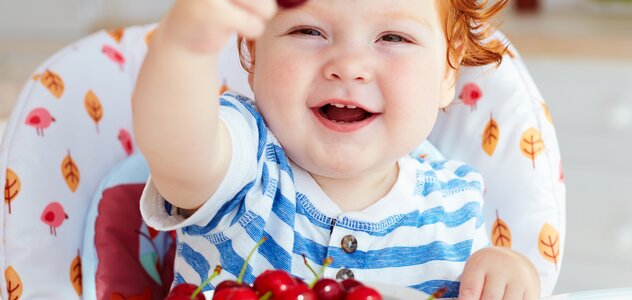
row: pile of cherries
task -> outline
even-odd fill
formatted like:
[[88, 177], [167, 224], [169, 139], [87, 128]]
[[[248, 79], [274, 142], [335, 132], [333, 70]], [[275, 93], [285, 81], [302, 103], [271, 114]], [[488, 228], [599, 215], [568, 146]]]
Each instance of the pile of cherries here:
[[[249, 254], [245, 261], [237, 280], [225, 280], [217, 285], [212, 300], [219, 300], [326, 300], [381, 300], [382, 296], [374, 289], [365, 285], [355, 279], [346, 279], [342, 281], [326, 278], [321, 278], [325, 268], [334, 261], [330, 258], [326, 258], [319, 273], [315, 272], [304, 257], [305, 264], [316, 277], [310, 285], [282, 270], [267, 270], [255, 278], [252, 286], [243, 282], [243, 277], [250, 258], [255, 251], [265, 240], [263, 237]], [[221, 272], [222, 268], [218, 265], [211, 276], [199, 286], [188, 283], [179, 284], [173, 288], [165, 299], [170, 300], [207, 300], [201, 291], [207, 284]]]
[[375, 290], [353, 279], [347, 279], [341, 282], [331, 279], [323, 278], [319, 279], [308, 286], [305, 282], [292, 276], [283, 270], [267, 270], [258, 276], [255, 280], [252, 287], [244, 284], [238, 285], [233, 281], [224, 281], [217, 286], [214, 294], [213, 299], [218, 300], [241, 299], [255, 300], [260, 299], [291, 300], [382, 300], [381, 295]]

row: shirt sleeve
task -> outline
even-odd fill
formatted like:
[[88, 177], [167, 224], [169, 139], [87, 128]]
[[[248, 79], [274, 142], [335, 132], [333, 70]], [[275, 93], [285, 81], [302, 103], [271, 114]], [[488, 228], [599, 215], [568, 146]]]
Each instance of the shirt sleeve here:
[[[471, 253], [473, 253], [483, 248], [491, 246], [490, 242], [488, 234], [487, 234], [485, 222], [480, 220], [480, 224], [477, 224], [478, 227], [476, 228], [474, 236], [472, 240], [472, 249]], [[482, 220], [482, 215], [480, 216], [481, 220]]]
[[483, 248], [490, 246], [490, 240], [486, 228], [486, 221], [484, 217], [484, 195], [485, 187], [482, 175], [468, 165], [464, 165], [455, 171], [458, 174], [468, 173], [464, 177], [467, 181], [478, 183], [479, 189], [474, 189], [477, 202], [480, 204], [475, 212], [476, 218], [474, 234], [472, 238], [472, 245], [471, 254]]
[[440, 181], [445, 183], [441, 188], [445, 189], [443, 193], [458, 195], [456, 199], [460, 199], [461, 205], [467, 205], [469, 209], [468, 213], [471, 217], [472, 222], [468, 226], [468, 233], [471, 240], [471, 254], [490, 245], [489, 237], [486, 228], [486, 221], [484, 215], [484, 199], [485, 185], [483, 177], [476, 169], [469, 165], [459, 161], [450, 160], [439, 161], [431, 162], [432, 168], [437, 171], [444, 170], [446, 172], [437, 172], [438, 176], [441, 176]]
[[227, 127], [231, 141], [231, 160], [226, 174], [215, 193], [193, 214], [188, 218], [178, 213], [178, 208], [169, 203], [157, 190], [150, 176], [141, 197], [140, 204], [141, 214], [147, 225], [159, 230], [172, 230], [181, 228], [191, 225], [205, 225], [220, 212], [221, 208], [238, 193], [245, 185], [256, 177], [258, 153], [262, 147], [261, 143], [266, 143], [261, 138], [261, 131], [267, 130], [260, 115], [256, 111], [252, 101], [243, 97], [229, 94], [224, 94], [220, 99], [220, 119]]

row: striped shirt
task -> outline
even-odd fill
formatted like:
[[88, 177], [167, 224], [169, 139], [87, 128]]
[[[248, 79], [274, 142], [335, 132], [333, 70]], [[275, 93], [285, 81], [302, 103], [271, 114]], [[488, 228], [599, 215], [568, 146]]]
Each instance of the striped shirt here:
[[[447, 297], [455, 297], [458, 292], [460, 275], [469, 256], [475, 251], [489, 244], [482, 220], [482, 194], [484, 189], [481, 176], [469, 166], [455, 161], [427, 161], [409, 156], [400, 159], [398, 179], [387, 195], [362, 211], [344, 212], [324, 193], [307, 171], [292, 163], [256, 109], [252, 101], [242, 96], [226, 93], [220, 99], [220, 117], [227, 126], [232, 142], [232, 157], [227, 174], [215, 193], [192, 215], [187, 218], [177, 214], [177, 210], [158, 193], [150, 178], [141, 199], [141, 212], [148, 225], [161, 230], [177, 230], [177, 241], [174, 285], [183, 282], [198, 284], [206, 279], [218, 264], [225, 270], [205, 290], [214, 289], [213, 285], [227, 279], [233, 279], [239, 274], [246, 256], [262, 237], [268, 237], [249, 262], [244, 281], [252, 284], [256, 275], [268, 269], [282, 269], [308, 281], [312, 280], [313, 276], [302, 260], [303, 253], [314, 269], [319, 268], [326, 257], [332, 257], [334, 262], [325, 269], [324, 276], [334, 278], [343, 274], [352, 274], [358, 280], [365, 282], [381, 282], [412, 287], [430, 294], [440, 287], [448, 287]], [[355, 241], [354, 247], [343, 246], [343, 241]]]

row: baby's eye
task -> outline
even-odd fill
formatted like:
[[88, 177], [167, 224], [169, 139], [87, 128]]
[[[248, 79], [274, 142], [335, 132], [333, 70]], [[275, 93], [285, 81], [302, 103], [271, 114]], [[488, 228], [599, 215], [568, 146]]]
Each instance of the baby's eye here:
[[381, 35], [380, 40], [383, 41], [391, 43], [400, 43], [404, 42], [405, 43], [410, 42], [410, 40], [400, 35], [396, 34], [386, 34], [382, 36]]
[[296, 34], [312, 36], [322, 36], [321, 32], [315, 29], [311, 28], [300, 28], [291, 32], [292, 34]]

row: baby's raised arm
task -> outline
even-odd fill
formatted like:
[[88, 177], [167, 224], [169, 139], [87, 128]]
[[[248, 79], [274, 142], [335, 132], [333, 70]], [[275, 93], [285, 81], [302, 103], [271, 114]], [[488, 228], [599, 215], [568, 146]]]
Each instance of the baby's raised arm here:
[[218, 54], [232, 34], [236, 32], [248, 38], [255, 38], [263, 32], [266, 20], [276, 13], [276, 3], [272, 0], [177, 0], [174, 5], [159, 25], [153, 36], [149, 50], [139, 74], [133, 97], [133, 122], [136, 141], [149, 164], [153, 182], [161, 195], [175, 206], [186, 209], [196, 209], [215, 192], [227, 170], [231, 156], [231, 147], [228, 132], [218, 116], [219, 105], [216, 69]]

